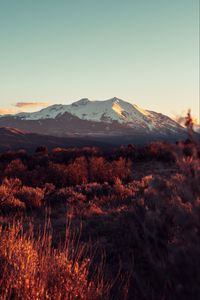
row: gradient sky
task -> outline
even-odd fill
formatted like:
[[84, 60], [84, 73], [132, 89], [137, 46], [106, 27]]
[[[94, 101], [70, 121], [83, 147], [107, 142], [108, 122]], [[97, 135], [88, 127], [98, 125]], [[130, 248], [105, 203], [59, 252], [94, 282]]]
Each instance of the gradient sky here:
[[[115, 96], [137, 104], [143, 107], [170, 115], [182, 113], [190, 107], [194, 115], [198, 118], [199, 105], [199, 0], [120, 0], [0, 0], [0, 109], [15, 109], [14, 105], [18, 102], [29, 102], [70, 103], [81, 98], [100, 99], [107, 99]], [[34, 105], [28, 109], [28, 104], [23, 110], [35, 109]]]

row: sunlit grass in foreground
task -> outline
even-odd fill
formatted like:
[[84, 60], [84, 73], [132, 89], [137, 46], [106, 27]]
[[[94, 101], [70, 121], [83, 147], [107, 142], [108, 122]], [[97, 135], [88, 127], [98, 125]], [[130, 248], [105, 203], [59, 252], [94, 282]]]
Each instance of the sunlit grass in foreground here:
[[[29, 224], [29, 228], [25, 231], [21, 221], [15, 221], [11, 225], [4, 227], [0, 225], [0, 235], [1, 239], [0, 248], [0, 263], [1, 267], [0, 286], [0, 300], [17, 299], [84, 299], [101, 299], [107, 295], [110, 286], [103, 283], [101, 263], [91, 271], [92, 255], [90, 249], [79, 243], [77, 235], [70, 232], [70, 225], [67, 230], [67, 236], [64, 245], [60, 246], [56, 249], [52, 247], [52, 234], [47, 222], [45, 226], [44, 232], [37, 237], [34, 237], [33, 228], [32, 224]], [[86, 253], [90, 251], [90, 258], [86, 258]]]

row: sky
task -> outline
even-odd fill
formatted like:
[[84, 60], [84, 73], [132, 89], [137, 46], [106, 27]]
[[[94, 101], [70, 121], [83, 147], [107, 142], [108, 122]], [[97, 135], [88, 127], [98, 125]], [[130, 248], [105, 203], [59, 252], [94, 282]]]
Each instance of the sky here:
[[82, 98], [101, 100], [117, 97], [139, 105], [145, 108], [173, 116], [183, 114], [190, 107], [195, 118], [199, 118], [199, 0], [120, 0], [0, 0], [0, 113], [37, 110], [50, 104], [58, 103], [67, 104]]

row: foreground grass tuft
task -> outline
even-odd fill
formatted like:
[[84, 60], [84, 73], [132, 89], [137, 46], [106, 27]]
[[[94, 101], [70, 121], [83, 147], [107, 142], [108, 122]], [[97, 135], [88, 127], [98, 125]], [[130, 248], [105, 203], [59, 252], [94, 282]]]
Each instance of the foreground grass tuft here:
[[25, 233], [21, 222], [16, 222], [11, 225], [4, 228], [0, 225], [0, 235], [1, 239], [0, 248], [0, 263], [1, 267], [0, 280], [0, 300], [19, 299], [29, 300], [36, 299], [84, 299], [101, 299], [106, 296], [107, 292], [100, 276], [100, 270], [97, 270], [95, 277], [90, 270], [91, 266], [91, 258], [83, 258], [86, 251], [85, 247], [80, 244], [75, 244], [75, 241], [66, 240], [65, 245], [58, 248], [54, 249], [52, 245], [52, 236], [49, 229], [37, 238], [34, 238], [32, 225]]

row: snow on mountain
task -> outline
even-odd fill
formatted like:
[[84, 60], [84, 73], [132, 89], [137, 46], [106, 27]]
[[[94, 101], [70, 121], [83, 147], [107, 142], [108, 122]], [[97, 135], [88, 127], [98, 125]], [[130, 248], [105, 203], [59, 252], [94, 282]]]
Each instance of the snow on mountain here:
[[19, 118], [23, 120], [30, 120], [53, 119], [57, 118], [67, 112], [83, 120], [98, 122], [113, 123], [111, 122], [116, 121], [121, 124], [125, 124], [133, 128], [141, 126], [148, 129], [150, 132], [154, 129], [158, 129], [163, 126], [163, 119], [171, 129], [177, 127], [177, 123], [164, 115], [149, 111], [139, 107], [139, 106], [114, 97], [114, 98], [107, 100], [101, 101], [91, 101], [85, 98], [75, 102], [69, 105], [53, 105], [43, 109], [37, 112], [31, 113], [22, 113], [15, 115], [15, 118]]
[[103, 121], [109, 123], [114, 121], [118, 121], [120, 123], [126, 123], [133, 122], [139, 118], [151, 118], [151, 113], [144, 110], [133, 104], [129, 103], [117, 98], [113, 98], [108, 100], [102, 101], [91, 101], [88, 99], [82, 99], [73, 103], [69, 105], [53, 105], [43, 109], [37, 112], [31, 113], [21, 113], [14, 116], [19, 117], [22, 119], [30, 120], [49, 119], [47, 118], [53, 119], [67, 112], [81, 119], [86, 120], [99, 122]]
[[19, 113], [15, 115], [16, 118], [20, 118], [26, 120], [31, 120], [48, 119], [55, 119], [57, 116], [66, 112], [65, 107], [68, 105], [53, 105], [38, 111], [31, 113]]

